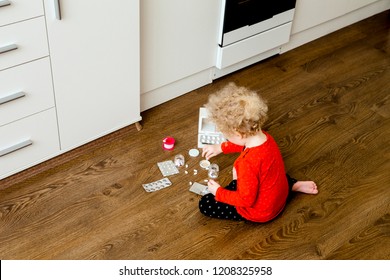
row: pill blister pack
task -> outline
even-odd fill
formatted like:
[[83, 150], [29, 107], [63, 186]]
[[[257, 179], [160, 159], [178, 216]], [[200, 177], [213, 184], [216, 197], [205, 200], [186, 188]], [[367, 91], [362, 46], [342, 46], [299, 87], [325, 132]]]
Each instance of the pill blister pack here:
[[180, 173], [176, 166], [174, 162], [171, 160], [169, 160], [167, 161], [157, 163], [158, 166], [161, 172], [164, 177], [167, 176], [168, 176]]
[[146, 192], [154, 192], [172, 185], [171, 181], [167, 178], [163, 178], [163, 179], [155, 181], [155, 182], [148, 183], [146, 184], [142, 184], [142, 185]]
[[202, 184], [195, 182], [191, 185], [191, 186], [189, 190], [192, 192], [193, 192], [199, 195], [203, 195], [202, 196], [209, 193], [208, 188], [206, 185], [202, 185]]
[[219, 134], [217, 135], [203, 134], [199, 134], [199, 138], [198, 140], [201, 144], [202, 145], [207, 145], [220, 144], [225, 141], [226, 141], [224, 137], [223, 136]]

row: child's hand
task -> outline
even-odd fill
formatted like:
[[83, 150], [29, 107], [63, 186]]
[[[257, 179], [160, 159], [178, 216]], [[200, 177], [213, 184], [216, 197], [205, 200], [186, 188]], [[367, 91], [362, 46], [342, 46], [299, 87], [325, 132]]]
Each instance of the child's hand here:
[[232, 177], [233, 180], [237, 180], [238, 176], [237, 178], [237, 172], [235, 167], [233, 167], [232, 173], [233, 177], [232, 175], [233, 179]]
[[212, 157], [217, 155], [221, 153], [222, 153], [222, 151], [221, 144], [216, 144], [214, 145], [206, 145], [203, 147], [202, 156], [203, 157], [204, 157], [208, 160]]
[[210, 192], [211, 193], [215, 196], [218, 188], [221, 187], [217, 182], [211, 179], [208, 182], [208, 189]]

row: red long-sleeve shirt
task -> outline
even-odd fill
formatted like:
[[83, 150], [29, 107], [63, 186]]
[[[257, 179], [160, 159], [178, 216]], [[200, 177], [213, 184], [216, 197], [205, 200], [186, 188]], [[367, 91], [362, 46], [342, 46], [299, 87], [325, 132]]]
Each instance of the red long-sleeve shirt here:
[[241, 153], [234, 163], [234, 166], [237, 172], [237, 191], [232, 191], [222, 188], [218, 188], [215, 200], [236, 206], [237, 212], [246, 219], [256, 222], [266, 222], [272, 220], [282, 211], [285, 206], [289, 190], [282, 156], [278, 147], [274, 139], [268, 133], [264, 132], [268, 139], [259, 146], [248, 148], [236, 145], [230, 142], [225, 142], [221, 145], [223, 153], [230, 153], [239, 152]]

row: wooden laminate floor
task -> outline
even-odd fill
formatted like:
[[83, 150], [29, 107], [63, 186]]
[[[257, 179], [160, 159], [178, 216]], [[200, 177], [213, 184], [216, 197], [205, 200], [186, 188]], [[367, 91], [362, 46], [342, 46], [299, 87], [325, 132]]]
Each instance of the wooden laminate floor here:
[[[144, 129], [138, 133], [133, 125], [18, 174], [0, 181], [0, 259], [390, 259], [390, 28], [389, 10], [281, 55], [267, 60], [215, 81], [211, 84], [142, 113]], [[207, 100], [208, 95], [231, 81], [258, 91], [269, 101], [270, 113], [265, 129], [271, 133], [279, 144], [289, 174], [297, 178], [315, 180], [320, 190], [317, 196], [297, 194], [277, 220], [264, 224], [218, 220], [205, 217], [198, 212], [198, 196], [188, 190], [190, 181], [202, 182], [207, 176], [198, 165], [201, 158], [189, 158], [188, 149], [196, 147], [198, 110]], [[172, 159], [178, 152], [186, 155], [189, 174], [180, 169], [180, 174], [169, 177], [174, 185], [154, 193], [146, 193], [141, 185], [163, 178], [156, 163]], [[221, 166], [220, 182], [225, 185], [230, 181], [232, 164], [236, 155], [221, 155], [213, 160]], [[176, 148], [173, 152], [162, 151], [162, 138], [169, 135], [176, 138]], [[193, 176], [193, 168], [200, 172]]]

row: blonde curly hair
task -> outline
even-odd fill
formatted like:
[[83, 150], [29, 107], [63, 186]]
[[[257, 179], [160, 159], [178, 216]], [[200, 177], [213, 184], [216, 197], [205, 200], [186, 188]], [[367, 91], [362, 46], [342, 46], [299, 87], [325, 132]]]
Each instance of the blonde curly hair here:
[[231, 82], [219, 91], [209, 96], [208, 103], [204, 105], [208, 111], [209, 117], [216, 125], [221, 132], [227, 136], [231, 135], [235, 132], [239, 133], [243, 136], [250, 136], [254, 135], [260, 131], [267, 118], [268, 107], [264, 100], [259, 96], [257, 92], [250, 90], [245, 87], [239, 87]]

